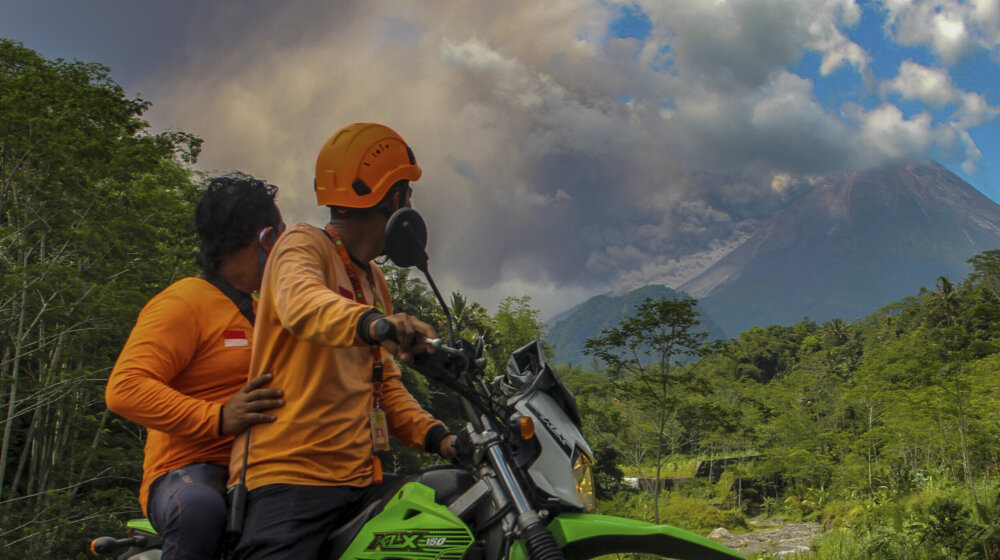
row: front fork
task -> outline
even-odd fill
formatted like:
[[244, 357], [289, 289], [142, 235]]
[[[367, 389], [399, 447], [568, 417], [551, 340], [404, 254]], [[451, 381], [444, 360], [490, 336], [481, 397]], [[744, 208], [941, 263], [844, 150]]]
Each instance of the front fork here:
[[499, 484], [490, 484], [495, 504], [500, 510], [510, 504], [514, 510], [510, 515], [514, 516], [511, 538], [523, 538], [530, 559], [558, 560], [564, 557], [551, 533], [547, 530], [545, 521], [532, 506], [527, 494], [519, 481], [503, 448], [501, 437], [492, 427], [488, 418], [482, 416], [480, 420], [483, 429], [477, 433], [471, 426], [467, 427], [478, 455], [483, 452], [491, 465], [495, 479]]

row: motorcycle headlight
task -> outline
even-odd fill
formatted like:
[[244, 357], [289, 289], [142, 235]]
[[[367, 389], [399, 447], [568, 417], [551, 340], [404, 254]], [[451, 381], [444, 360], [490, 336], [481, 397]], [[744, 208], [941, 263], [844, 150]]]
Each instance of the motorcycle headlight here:
[[577, 450], [573, 463], [573, 472], [578, 499], [583, 503], [585, 512], [592, 512], [596, 507], [596, 502], [592, 470], [592, 466], [595, 462], [586, 454]]

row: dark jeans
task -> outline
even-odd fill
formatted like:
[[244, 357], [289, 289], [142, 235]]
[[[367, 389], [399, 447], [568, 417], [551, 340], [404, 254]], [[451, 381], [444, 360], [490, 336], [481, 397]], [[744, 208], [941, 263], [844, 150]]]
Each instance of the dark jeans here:
[[381, 484], [364, 487], [332, 486], [310, 486], [286, 484], [267, 485], [253, 490], [249, 493], [244, 530], [234, 555], [235, 560], [307, 560], [320, 558], [330, 552], [322, 550], [328, 534], [354, 517], [366, 505], [386, 494], [403, 477], [386, 473]]
[[149, 520], [163, 540], [161, 560], [216, 560], [221, 556], [226, 520], [226, 509], [225, 491], [229, 473], [225, 467], [204, 463], [195, 463], [171, 471], [157, 478], [150, 487], [147, 508]]

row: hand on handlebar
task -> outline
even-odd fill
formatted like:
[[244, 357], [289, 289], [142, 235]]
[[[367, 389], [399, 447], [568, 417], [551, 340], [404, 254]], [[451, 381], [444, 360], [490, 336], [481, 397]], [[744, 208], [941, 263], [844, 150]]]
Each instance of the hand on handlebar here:
[[436, 331], [428, 324], [404, 313], [398, 313], [393, 315], [389, 315], [372, 322], [369, 326], [369, 334], [372, 339], [377, 341], [381, 346], [405, 363], [412, 363], [414, 354], [433, 353], [434, 349], [428, 341], [437, 337]]
[[[456, 464], [463, 467], [470, 467], [474, 466], [474, 450], [469, 433], [465, 430], [461, 430], [454, 436], [449, 435], [446, 439], [451, 448], [447, 455], [443, 449], [441, 454], [446, 458], [451, 460]], [[445, 439], [442, 442], [442, 449], [445, 445]]]
[[453, 434], [449, 434], [442, 439], [439, 446], [439, 454], [444, 458], [448, 460], [456, 460], [458, 457], [457, 449], [455, 443], [457, 439], [457, 436]]

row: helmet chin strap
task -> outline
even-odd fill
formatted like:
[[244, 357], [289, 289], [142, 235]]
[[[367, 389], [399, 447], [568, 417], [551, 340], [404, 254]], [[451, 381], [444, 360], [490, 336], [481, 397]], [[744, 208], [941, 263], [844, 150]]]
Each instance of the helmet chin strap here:
[[264, 270], [268, 256], [262, 247], [259, 247], [258, 258], [258, 265], [259, 265], [257, 286], [261, 286], [262, 282]]
[[408, 197], [412, 190], [407, 180], [404, 187], [400, 189], [399, 182], [391, 188], [387, 196], [374, 207], [380, 211], [387, 220], [392, 216], [394, 212], [402, 208], [406, 205]]
[[387, 219], [391, 217], [393, 213], [389, 206], [383, 202], [381, 202], [374, 207]]
[[[263, 245], [265, 234], [268, 230], [264, 229], [259, 232], [258, 237], [259, 241], [258, 246], [258, 279], [257, 284], [259, 288], [262, 284], [263, 276], [265, 267], [268, 257], [268, 252], [264, 250]], [[272, 242], [277, 242], [277, 235], [273, 228], [269, 231]]]

